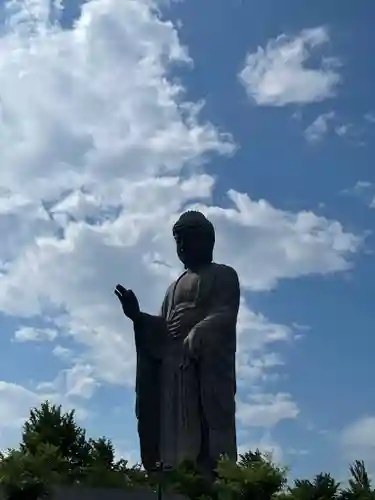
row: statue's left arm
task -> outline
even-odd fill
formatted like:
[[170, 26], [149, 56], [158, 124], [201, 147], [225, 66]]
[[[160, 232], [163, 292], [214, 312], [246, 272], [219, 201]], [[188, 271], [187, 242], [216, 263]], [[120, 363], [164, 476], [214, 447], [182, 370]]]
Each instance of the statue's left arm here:
[[238, 276], [235, 270], [228, 266], [220, 266], [216, 271], [214, 282], [213, 293], [206, 315], [203, 320], [196, 324], [190, 332], [187, 341], [190, 345], [191, 350], [193, 354], [204, 346], [212, 345], [212, 342], [216, 343], [227, 340], [223, 336], [235, 334], [240, 300], [240, 288]]

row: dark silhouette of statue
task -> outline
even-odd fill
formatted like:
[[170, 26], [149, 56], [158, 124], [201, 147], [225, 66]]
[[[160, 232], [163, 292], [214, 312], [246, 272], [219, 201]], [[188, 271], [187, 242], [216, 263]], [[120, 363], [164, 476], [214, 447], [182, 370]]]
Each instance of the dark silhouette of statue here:
[[235, 461], [237, 456], [235, 417], [235, 403], [236, 381], [235, 373], [236, 327], [240, 296], [238, 276], [234, 268], [212, 262], [215, 239], [214, 227], [201, 212], [189, 211], [183, 214], [173, 227], [178, 256], [186, 270], [167, 290], [159, 317], [142, 312], [135, 294], [121, 285], [117, 285], [115, 292], [121, 303], [125, 315], [133, 321], [137, 354], [136, 405], [142, 462], [146, 470], [152, 470], [159, 461], [174, 467], [185, 460], [194, 462], [203, 473], [212, 473], [219, 455], [225, 454]]

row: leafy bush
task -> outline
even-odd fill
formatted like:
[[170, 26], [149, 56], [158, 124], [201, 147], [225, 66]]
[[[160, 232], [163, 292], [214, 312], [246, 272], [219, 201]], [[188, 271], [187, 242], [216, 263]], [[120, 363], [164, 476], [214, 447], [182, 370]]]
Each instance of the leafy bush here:
[[132, 489], [137, 487], [155, 491], [160, 485], [165, 492], [172, 492], [184, 494], [192, 500], [375, 500], [375, 493], [363, 461], [355, 461], [349, 468], [350, 476], [347, 487], [343, 488], [329, 473], [321, 473], [310, 479], [296, 479], [292, 485], [287, 485], [287, 469], [274, 464], [270, 457], [257, 450], [240, 455], [238, 462], [234, 463], [223, 456], [218, 463], [215, 480], [209, 481], [200, 475], [192, 463], [184, 463], [175, 470], [148, 476], [139, 465], [129, 467], [127, 461], [123, 460], [116, 461], [113, 443], [104, 437], [96, 439], [87, 439], [85, 430], [76, 423], [74, 411], [63, 413], [61, 406], [52, 405], [47, 401], [39, 407], [31, 410], [29, 418], [24, 424], [21, 442], [18, 449], [12, 449], [0, 454], [0, 484], [8, 500], [35, 500], [48, 497], [52, 487], [59, 485], [82, 485], [92, 487]]

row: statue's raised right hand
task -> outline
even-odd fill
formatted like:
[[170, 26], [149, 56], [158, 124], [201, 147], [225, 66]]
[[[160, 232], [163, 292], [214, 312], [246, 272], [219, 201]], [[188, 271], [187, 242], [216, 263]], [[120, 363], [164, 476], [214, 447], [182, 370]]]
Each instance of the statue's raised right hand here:
[[134, 322], [139, 317], [141, 313], [138, 300], [136, 296], [133, 291], [125, 288], [122, 285], [118, 284], [115, 289], [114, 293], [118, 298], [121, 304], [124, 313], [128, 318]]

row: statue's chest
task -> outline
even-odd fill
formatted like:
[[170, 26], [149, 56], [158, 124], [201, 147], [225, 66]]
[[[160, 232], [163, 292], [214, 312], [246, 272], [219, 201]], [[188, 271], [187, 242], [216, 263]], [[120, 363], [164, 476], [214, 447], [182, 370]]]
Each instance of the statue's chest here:
[[193, 304], [197, 301], [199, 294], [201, 280], [201, 276], [195, 273], [189, 272], [181, 277], [178, 281], [174, 293], [173, 302], [173, 306], [177, 307], [183, 304]]
[[168, 329], [172, 338], [184, 338], [195, 324], [196, 324], [204, 318], [208, 306], [212, 279], [211, 267], [196, 273], [189, 271], [182, 275], [175, 284], [170, 303], [170, 307], [167, 318], [168, 320]]

